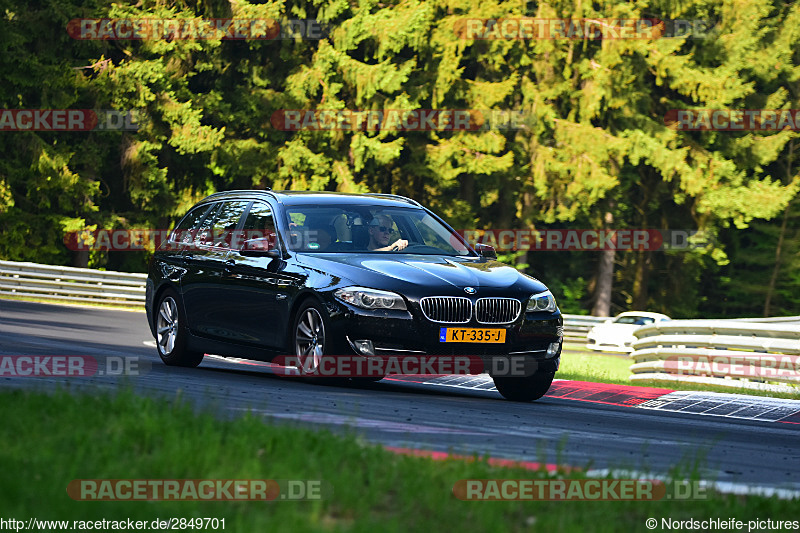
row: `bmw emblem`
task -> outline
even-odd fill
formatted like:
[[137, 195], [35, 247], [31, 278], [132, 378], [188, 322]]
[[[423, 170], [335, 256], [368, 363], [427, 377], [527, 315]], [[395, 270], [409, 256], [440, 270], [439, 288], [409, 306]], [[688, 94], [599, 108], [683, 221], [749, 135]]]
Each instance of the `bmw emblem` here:
[[476, 289], [472, 287], [465, 287], [464, 290], [467, 294], [474, 294], [476, 293]]

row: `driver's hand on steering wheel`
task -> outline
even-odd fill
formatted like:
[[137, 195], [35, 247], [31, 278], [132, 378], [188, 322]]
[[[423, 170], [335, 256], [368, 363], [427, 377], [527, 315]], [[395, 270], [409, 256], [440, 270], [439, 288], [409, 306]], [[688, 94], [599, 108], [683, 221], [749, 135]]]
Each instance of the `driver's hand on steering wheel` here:
[[391, 250], [396, 251], [400, 251], [407, 247], [409, 243], [408, 244], [408, 240], [400, 239], [396, 240], [391, 246]]

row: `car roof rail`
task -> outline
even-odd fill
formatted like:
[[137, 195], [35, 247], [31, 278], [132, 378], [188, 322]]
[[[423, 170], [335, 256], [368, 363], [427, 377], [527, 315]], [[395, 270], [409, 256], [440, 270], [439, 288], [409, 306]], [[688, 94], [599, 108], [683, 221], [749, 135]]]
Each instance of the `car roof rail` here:
[[424, 207], [420, 203], [414, 200], [400, 195], [381, 193], [369, 193], [370, 196], [381, 197], [391, 199], [401, 200], [411, 204], [420, 207]]
[[[269, 186], [264, 189], [245, 189], [237, 190], [219, 191], [209, 195], [204, 199], [210, 199], [218, 196], [225, 195], [240, 193], [256, 193], [263, 192], [272, 193], [272, 190]], [[273, 193], [272, 196], [276, 196]]]

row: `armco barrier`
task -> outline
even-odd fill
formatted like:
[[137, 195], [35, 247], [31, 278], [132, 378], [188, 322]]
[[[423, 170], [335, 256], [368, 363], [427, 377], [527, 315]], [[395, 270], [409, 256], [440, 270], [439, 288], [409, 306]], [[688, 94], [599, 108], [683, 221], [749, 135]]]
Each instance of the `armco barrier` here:
[[[782, 317], [773, 319], [685, 320], [675, 320], [643, 326], [633, 333], [639, 340], [633, 344], [631, 381], [694, 382], [740, 388], [784, 390], [798, 390], [785, 385], [800, 385], [800, 317]], [[786, 384], [776, 386], [769, 383]]]
[[[47, 265], [25, 262], [0, 261], [0, 295], [11, 295], [81, 302], [98, 302], [138, 306], [144, 306], [146, 274], [113, 272], [90, 269]], [[607, 320], [607, 318], [579, 315], [570, 315], [564, 314], [564, 334], [565, 340], [585, 342], [587, 332], [595, 325]]]
[[585, 342], [588, 331], [594, 326], [608, 320], [608, 317], [598, 317], [583, 315], [575, 315], [563, 314], [564, 324], [564, 341]]
[[146, 274], [111, 272], [80, 268], [47, 265], [25, 262], [0, 261], [0, 295], [35, 297], [80, 302], [107, 303], [130, 306], [144, 306]]

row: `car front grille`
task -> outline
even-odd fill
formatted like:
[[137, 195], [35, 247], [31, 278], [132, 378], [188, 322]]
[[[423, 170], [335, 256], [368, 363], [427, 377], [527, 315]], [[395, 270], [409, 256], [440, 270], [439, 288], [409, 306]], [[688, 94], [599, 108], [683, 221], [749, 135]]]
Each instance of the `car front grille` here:
[[472, 313], [472, 303], [468, 298], [460, 297], [425, 297], [420, 300], [420, 305], [423, 313], [427, 319], [433, 322], [448, 323], [466, 323], [470, 321]]
[[[432, 322], [447, 323], [467, 323], [472, 319], [473, 304], [470, 299], [463, 297], [425, 297], [420, 300], [421, 309], [426, 318]], [[483, 324], [507, 324], [515, 321], [521, 312], [522, 304], [519, 300], [511, 298], [480, 298], [474, 303], [476, 321]]]
[[522, 305], [519, 300], [510, 298], [481, 298], [476, 301], [475, 308], [476, 319], [479, 323], [488, 324], [504, 324], [514, 322], [520, 314]]

